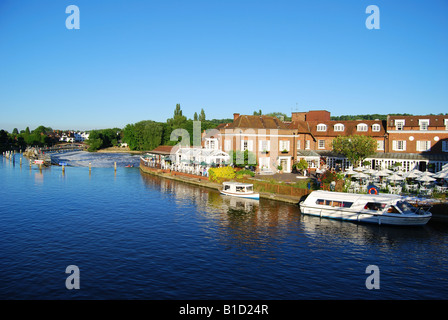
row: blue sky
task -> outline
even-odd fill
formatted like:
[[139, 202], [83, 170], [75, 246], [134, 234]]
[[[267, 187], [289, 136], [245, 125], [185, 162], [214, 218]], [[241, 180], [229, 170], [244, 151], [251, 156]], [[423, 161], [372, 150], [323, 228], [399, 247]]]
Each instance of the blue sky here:
[[[294, 111], [329, 110], [332, 115], [386, 113], [436, 114], [448, 112], [448, 2], [444, 0], [413, 1], [379, 0], [317, 0], [313, 1], [285, 0], [213, 0], [151, 1], [49, 0], [30, 1], [0, 0], [0, 128], [10, 131], [15, 127], [21, 130], [28, 126], [32, 129], [40, 125], [50, 126], [54, 129], [87, 129], [120, 127], [143, 120], [163, 121], [172, 116], [176, 104], [180, 103], [184, 115], [190, 118], [203, 107], [208, 118], [232, 118], [234, 112], [249, 114], [260, 109], [265, 113], [278, 112], [289, 114]], [[80, 30], [70, 30], [65, 27], [66, 6], [76, 4], [80, 11]], [[373, 4], [380, 8], [380, 30], [370, 30], [365, 27], [366, 7]]]

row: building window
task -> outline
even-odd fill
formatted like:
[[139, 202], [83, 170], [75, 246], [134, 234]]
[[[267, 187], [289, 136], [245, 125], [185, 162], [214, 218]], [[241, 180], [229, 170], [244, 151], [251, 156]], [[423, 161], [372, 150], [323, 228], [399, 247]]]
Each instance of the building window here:
[[381, 128], [379, 124], [373, 124], [372, 127], [372, 131], [375, 132], [379, 132]]
[[297, 150], [300, 150], [301, 148], [301, 141], [299, 141], [301, 140], [297, 141]]
[[368, 131], [368, 126], [366, 124], [362, 123], [360, 124], [358, 124], [357, 127], [357, 131], [360, 131], [364, 132]]
[[270, 150], [270, 141], [268, 140], [260, 140], [259, 143], [259, 151], [262, 152], [269, 152]]
[[327, 126], [324, 124], [318, 124], [317, 127], [317, 131], [327, 131]]
[[401, 130], [399, 131], [403, 130], [403, 128], [405, 124], [405, 120], [395, 120], [395, 124], [396, 130]]
[[218, 149], [218, 141], [215, 137], [214, 139], [212, 138], [206, 138], [205, 145], [207, 149]]
[[377, 150], [384, 150], [384, 141], [382, 140], [378, 140], [377, 143]]
[[444, 152], [448, 152], [448, 140], [443, 140], [442, 143], [442, 151]]
[[393, 140], [393, 146], [392, 146], [394, 151], [405, 151], [406, 149], [406, 141], [404, 140]]
[[448, 119], [444, 119], [445, 130], [448, 130]]
[[325, 149], [325, 140], [318, 140], [318, 148], [321, 149]]
[[231, 151], [232, 140], [228, 139], [227, 138], [224, 142], [224, 150], [227, 151]]
[[419, 122], [420, 130], [428, 130], [429, 122], [429, 120], [427, 119], [420, 119]]
[[305, 149], [309, 150], [310, 148], [310, 140], [306, 140], [305, 143]]
[[425, 151], [429, 151], [431, 148], [431, 142], [429, 141], [417, 141], [417, 151], [421, 151], [421, 152]]
[[243, 140], [241, 143], [241, 151], [247, 151], [245, 150], [252, 151], [253, 151], [253, 141], [251, 140]]
[[343, 124], [338, 124], [334, 125], [334, 131], [340, 132], [344, 131], [344, 127], [345, 128]]
[[279, 143], [279, 151], [281, 152], [285, 151], [289, 152], [289, 146], [290, 148], [289, 143], [291, 141], [285, 140], [280, 140]]

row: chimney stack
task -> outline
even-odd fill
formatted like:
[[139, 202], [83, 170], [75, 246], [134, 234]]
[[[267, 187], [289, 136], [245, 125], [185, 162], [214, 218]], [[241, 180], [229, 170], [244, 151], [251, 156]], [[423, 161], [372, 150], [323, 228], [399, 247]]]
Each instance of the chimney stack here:
[[238, 113], [234, 113], [234, 115], [233, 113], [234, 117], [233, 121], [234, 121], [241, 115]]

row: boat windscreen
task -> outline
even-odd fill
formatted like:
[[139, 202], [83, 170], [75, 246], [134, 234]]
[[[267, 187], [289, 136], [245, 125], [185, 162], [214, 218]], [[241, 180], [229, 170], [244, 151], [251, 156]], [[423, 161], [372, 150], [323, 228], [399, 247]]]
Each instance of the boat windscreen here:
[[404, 213], [405, 212], [410, 212], [414, 213], [418, 211], [416, 210], [419, 209], [415, 207], [408, 202], [406, 201], [398, 201], [396, 204], [396, 205], [400, 210], [400, 211]]

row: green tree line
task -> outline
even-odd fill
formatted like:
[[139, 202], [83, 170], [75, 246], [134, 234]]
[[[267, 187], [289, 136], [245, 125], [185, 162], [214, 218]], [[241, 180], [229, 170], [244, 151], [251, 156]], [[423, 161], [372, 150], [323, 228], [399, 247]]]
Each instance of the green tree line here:
[[28, 146], [42, 146], [51, 144], [52, 142], [51, 138], [46, 134], [53, 131], [52, 128], [41, 125], [35, 129], [31, 131], [28, 126], [25, 130], [20, 131], [16, 128], [14, 128], [12, 133], [8, 133], [8, 132], [4, 130], [0, 130], [0, 150], [1, 152], [12, 149], [24, 149]]

